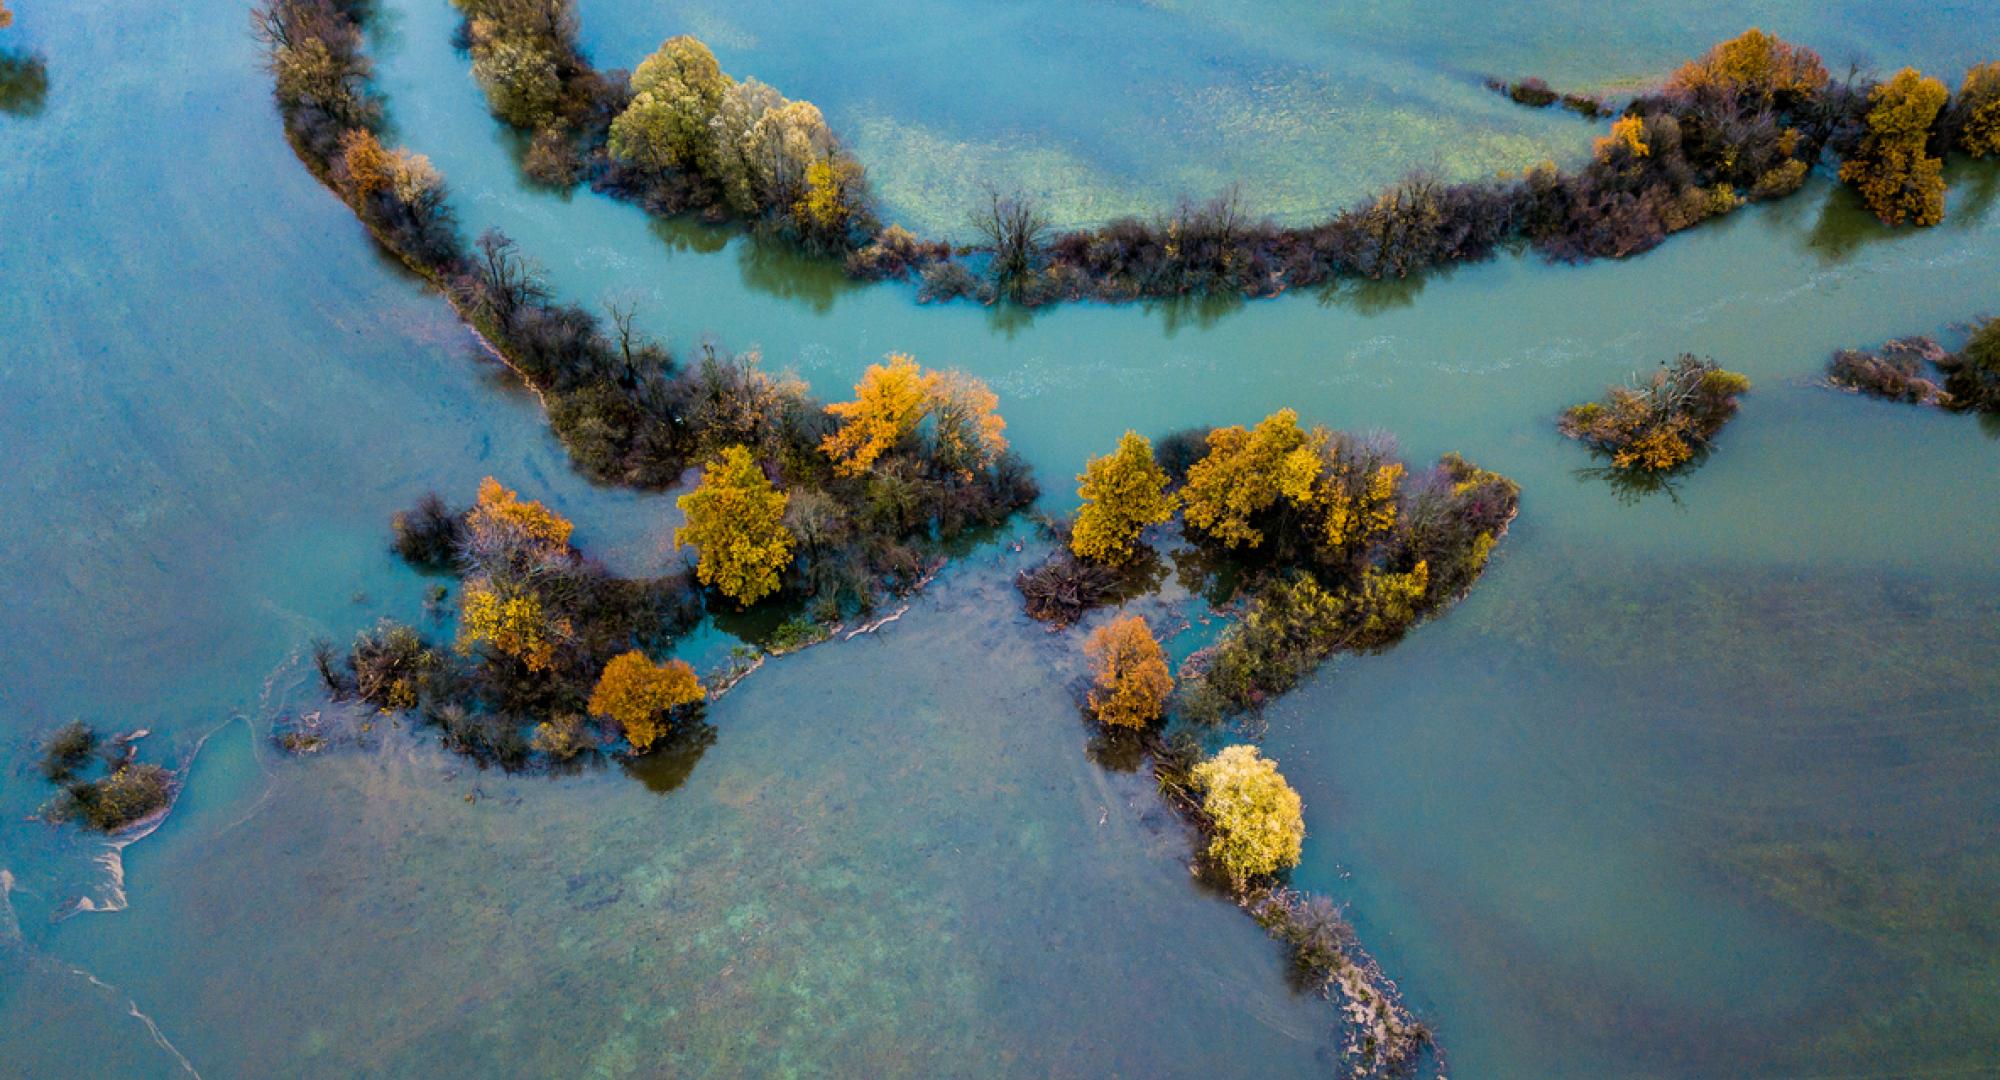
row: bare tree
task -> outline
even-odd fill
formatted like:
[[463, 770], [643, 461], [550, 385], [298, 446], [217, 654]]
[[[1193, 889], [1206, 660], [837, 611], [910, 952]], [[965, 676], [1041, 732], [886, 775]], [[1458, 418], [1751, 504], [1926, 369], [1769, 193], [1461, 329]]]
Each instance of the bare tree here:
[[1032, 280], [1034, 265], [1050, 229], [1049, 215], [1027, 196], [1019, 192], [1004, 195], [989, 187], [987, 204], [971, 214], [971, 224], [986, 240], [993, 253], [992, 272], [1001, 294], [1019, 300]]

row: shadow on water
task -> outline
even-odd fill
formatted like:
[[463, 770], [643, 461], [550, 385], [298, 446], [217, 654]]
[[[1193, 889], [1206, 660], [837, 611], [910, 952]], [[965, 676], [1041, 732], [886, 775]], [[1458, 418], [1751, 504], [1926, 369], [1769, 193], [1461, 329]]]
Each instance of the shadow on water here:
[[695, 719], [676, 724], [667, 739], [642, 756], [621, 761], [621, 766], [627, 775], [638, 780], [651, 792], [665, 794], [677, 790], [688, 780], [700, 759], [717, 742], [718, 730], [704, 720]]
[[0, 50], [0, 113], [24, 117], [37, 116], [45, 108], [48, 86], [46, 64], [40, 56], [20, 51]]
[[1314, 297], [1323, 308], [1344, 307], [1366, 318], [1412, 307], [1433, 274], [1448, 274], [1448, 268], [1398, 279], [1360, 279], [1334, 278], [1318, 289]]
[[1665, 472], [1650, 472], [1605, 465], [1577, 469], [1572, 473], [1581, 482], [1587, 484], [1600, 482], [1610, 489], [1621, 505], [1636, 505], [1655, 495], [1663, 495], [1677, 508], [1685, 508], [1679, 494], [1687, 479], [1708, 456], [1704, 450], [1696, 458], [1679, 468]]

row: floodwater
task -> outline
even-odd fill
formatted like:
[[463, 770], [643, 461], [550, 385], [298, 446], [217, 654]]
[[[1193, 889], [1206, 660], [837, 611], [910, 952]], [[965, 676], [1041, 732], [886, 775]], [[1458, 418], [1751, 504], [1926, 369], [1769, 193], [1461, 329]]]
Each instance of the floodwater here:
[[[577, 520], [583, 547], [635, 572], [667, 561], [668, 499], [594, 488], [574, 476], [528, 398], [479, 362], [445, 306], [384, 258], [284, 147], [239, 3], [23, 5], [0, 45], [40, 51], [50, 82], [39, 110], [0, 114], [0, 503], [10, 508], [0, 630], [0, 1075], [1301, 1075], [1332, 1067], [1330, 1011], [1286, 989], [1280, 956], [1246, 918], [1187, 878], [1185, 838], [1139, 777], [1094, 765], [1074, 702], [1076, 645], [1021, 618], [1007, 579], [1037, 551], [981, 546], [882, 632], [769, 663], [709, 712], [712, 739], [629, 775], [617, 765], [559, 778], [479, 773], [392, 724], [320, 758], [284, 759], [263, 738], [275, 715], [320, 707], [299, 653], [315, 634], [344, 637], [384, 614], [418, 618], [426, 583], [386, 552], [387, 515], [430, 486], [462, 499], [489, 472]], [[384, 0], [374, 45], [400, 139], [442, 168], [467, 231], [504, 226], [571, 300], [639, 297], [644, 322], [682, 347], [707, 334], [837, 394], [890, 349], [986, 377], [1057, 513], [1075, 504], [1069, 477], [1121, 432], [1251, 420], [1285, 404], [1327, 425], [1393, 431], [1413, 460], [1455, 449], [1522, 482], [1523, 514], [1470, 598], [1387, 653], [1338, 661], [1269, 710], [1265, 745], [1304, 796], [1309, 834], [1297, 883], [1335, 894], [1467, 1077], [1981, 1074], [2000, 1053], [2000, 561], [2000, 443], [1975, 421], [1841, 396], [1814, 384], [1830, 349], [1950, 327], [2000, 297], [2000, 170], [1956, 166], [1947, 224], [1921, 233], [1879, 229], [1830, 183], [1700, 229], [1634, 262], [1563, 268], [1513, 256], [1420, 282], [1238, 305], [1069, 306], [1029, 316], [962, 305], [929, 307], [712, 229], [651, 223], [630, 206], [528, 188], [449, 42], [453, 13], [440, 0]], [[1534, 74], [1589, 88], [1625, 85], [1752, 21], [1822, 48], [1957, 74], [2000, 22], [1972, 5], [1690, 5], [1546, 11], [1534, 26], [1497, 25], [1475, 5], [842, 6], [583, 3], [585, 38], [601, 65], [629, 64], [681, 29], [711, 38], [726, 66], [816, 101], [857, 141], [897, 220], [949, 231], [981, 181], [1038, 184], [1078, 221], [1239, 180], [1260, 210], [1305, 217], [1418, 164], [1468, 175], [1586, 151], [1590, 125], [1492, 98], [1476, 76]], [[1756, 381], [1714, 457], [1670, 492], [1621, 498], [1551, 426], [1560, 407], [1681, 350], [1710, 355]], [[68, 717], [146, 729], [150, 759], [194, 762], [184, 799], [160, 830], [122, 850], [28, 820], [46, 792], [32, 765], [38, 735]]]

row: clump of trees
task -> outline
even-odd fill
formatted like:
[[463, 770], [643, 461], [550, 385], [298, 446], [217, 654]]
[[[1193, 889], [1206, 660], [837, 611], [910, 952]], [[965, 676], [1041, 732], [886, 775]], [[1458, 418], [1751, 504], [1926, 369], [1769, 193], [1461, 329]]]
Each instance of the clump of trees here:
[[1880, 398], [1934, 406], [1956, 411], [2000, 413], [2000, 319], [1977, 320], [1963, 348], [1952, 353], [1929, 336], [1892, 340], [1876, 351], [1842, 350], [1835, 353], [1828, 366], [1828, 381], [1834, 386]]
[[1143, 619], [1133, 614], [1113, 620], [1097, 628], [1086, 641], [1085, 650], [1095, 668], [1095, 682], [1087, 698], [1094, 718], [1109, 726], [1142, 729], [1160, 719], [1173, 684], [1164, 652]]
[[1585, 443], [1609, 458], [1614, 469], [1658, 474], [1683, 467], [1707, 450], [1716, 434], [1738, 411], [1738, 396], [1750, 388], [1747, 377], [1722, 369], [1712, 361], [1685, 353], [1671, 364], [1663, 364], [1648, 381], [1609, 388], [1603, 401], [1575, 405], [1564, 411], [1558, 425], [1564, 435]]
[[61, 789], [43, 811], [45, 817], [54, 822], [78, 822], [99, 832], [114, 833], [153, 818], [170, 806], [179, 786], [174, 773], [158, 765], [139, 762], [131, 737], [102, 741], [94, 729], [78, 720], [53, 731], [43, 743], [40, 769], [45, 779]]
[[[1282, 409], [1255, 425], [1212, 428], [1162, 441], [1172, 452], [1171, 469], [1159, 461], [1144, 440], [1131, 435], [1083, 476], [1087, 501], [1062, 553], [1017, 580], [1031, 615], [1063, 624], [1116, 594], [1120, 581], [1117, 563], [1079, 556], [1076, 537], [1086, 516], [1105, 520], [1093, 530], [1130, 540], [1138, 520], [1153, 522], [1178, 503], [1184, 536], [1209, 557], [1233, 565], [1244, 581], [1245, 613], [1214, 646], [1192, 656], [1182, 672], [1181, 713], [1206, 723], [1256, 707], [1271, 694], [1282, 692], [1338, 650], [1383, 647], [1471, 586], [1515, 513], [1519, 491], [1511, 481], [1448, 454], [1428, 471], [1413, 475], [1388, 440], [1301, 426], [1294, 410]], [[1082, 550], [1116, 553], [1131, 550], [1089, 543]], [[1125, 477], [1117, 483], [1092, 484], [1093, 478]]]
[[863, 168], [839, 143], [816, 105], [790, 99], [755, 79], [736, 80], [725, 74], [706, 44], [684, 34], [667, 40], [631, 74], [631, 98], [608, 127], [605, 146], [611, 166], [606, 185], [668, 212], [709, 206], [766, 226], [817, 251], [846, 254], [875, 232], [873, 201]]

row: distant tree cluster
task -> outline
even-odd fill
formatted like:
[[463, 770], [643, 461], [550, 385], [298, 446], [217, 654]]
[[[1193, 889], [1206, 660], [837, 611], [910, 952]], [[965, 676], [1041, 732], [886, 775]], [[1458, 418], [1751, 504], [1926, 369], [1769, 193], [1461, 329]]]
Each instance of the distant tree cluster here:
[[1563, 412], [1559, 425], [1561, 432], [1608, 456], [1615, 469], [1652, 473], [1668, 472], [1686, 465], [1707, 448], [1718, 431], [1738, 412], [1738, 396], [1750, 388], [1747, 377], [1722, 369], [1712, 361], [1685, 354], [1670, 365], [1663, 364], [1650, 379], [1608, 389], [1605, 400], [1576, 405]]
[[1892, 340], [1876, 351], [1840, 350], [1828, 364], [1828, 381], [1834, 386], [1880, 398], [1941, 407], [1950, 410], [2000, 414], [2000, 318], [1977, 320], [1962, 349], [1951, 353], [1931, 337], [1918, 337]]
[[742, 219], [766, 222], [813, 250], [844, 253], [875, 228], [872, 199], [862, 166], [842, 148], [817, 107], [809, 102], [791, 100], [754, 78], [737, 81], [722, 71], [712, 52], [698, 38], [682, 35], [667, 40], [631, 74], [631, 100], [609, 126], [607, 148], [615, 167], [611, 184], [670, 210], [719, 202]]

